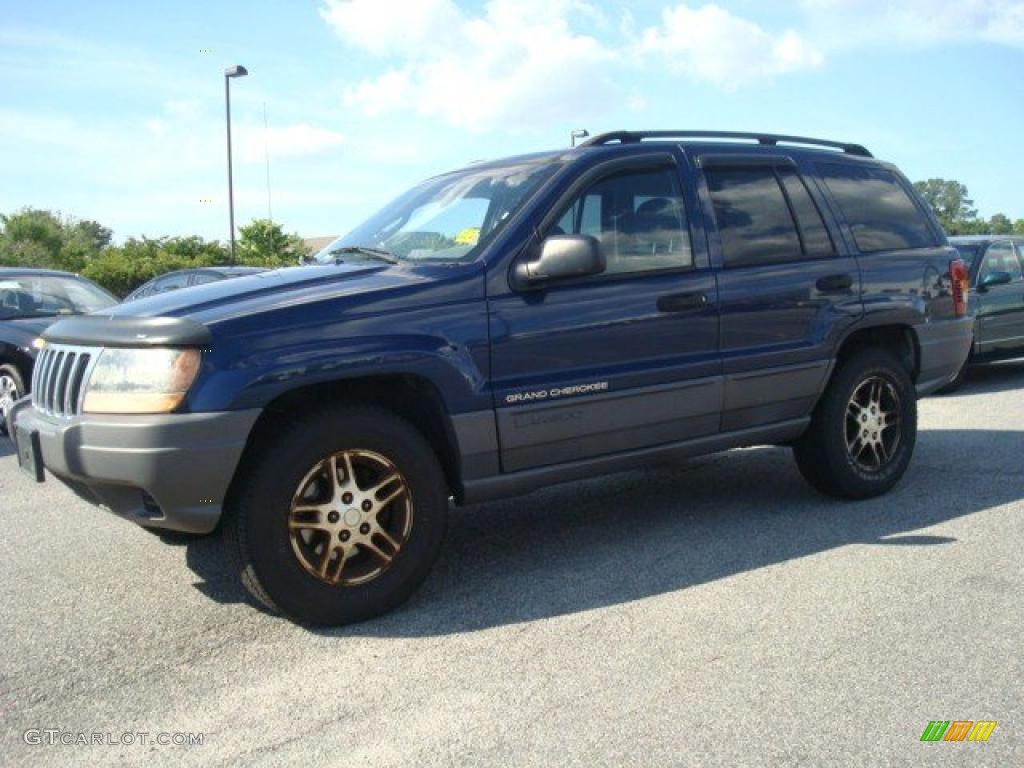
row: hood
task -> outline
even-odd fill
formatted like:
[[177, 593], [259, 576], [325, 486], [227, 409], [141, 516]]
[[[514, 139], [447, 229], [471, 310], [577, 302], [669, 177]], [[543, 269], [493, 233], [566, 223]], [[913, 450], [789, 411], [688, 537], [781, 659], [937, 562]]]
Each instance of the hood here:
[[[350, 264], [312, 265], [279, 269], [182, 289], [118, 305], [100, 314], [109, 317], [172, 317], [187, 318], [206, 325], [214, 324], [220, 321], [315, 302], [330, 301], [350, 297], [383, 294], [400, 304], [407, 288], [413, 293], [456, 276], [479, 275], [479, 267], [465, 265], [455, 268], [451, 266], [411, 264], [390, 265], [374, 262], [361, 262]], [[409, 302], [417, 301], [410, 295]], [[482, 294], [482, 280], [479, 289]]]
[[115, 306], [101, 314], [115, 316], [190, 316], [200, 314], [218, 314], [218, 309], [226, 309], [241, 304], [267, 302], [274, 303], [282, 296], [343, 285], [346, 292], [364, 289], [382, 283], [373, 277], [386, 269], [388, 265], [369, 263], [365, 264], [315, 265], [277, 269], [163, 293]]
[[38, 336], [49, 326], [61, 318], [56, 316], [24, 318], [7, 320], [0, 320], [0, 341], [26, 348], [31, 348], [32, 341]]

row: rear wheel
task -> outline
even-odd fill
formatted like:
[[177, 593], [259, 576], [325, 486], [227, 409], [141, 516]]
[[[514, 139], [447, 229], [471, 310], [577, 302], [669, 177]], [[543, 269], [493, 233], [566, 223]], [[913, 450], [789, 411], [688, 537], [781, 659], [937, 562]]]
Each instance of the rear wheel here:
[[896, 357], [883, 349], [863, 349], [851, 355], [835, 373], [829, 387], [815, 411], [810, 428], [794, 446], [794, 455], [802, 475], [817, 490], [831, 496], [859, 499], [880, 495], [893, 487], [904, 474], [911, 458], [916, 439], [917, 421], [917, 399], [912, 379]]
[[8, 415], [15, 402], [26, 394], [26, 389], [22, 375], [15, 366], [8, 364], [0, 365], [0, 435], [9, 433], [8, 424]]
[[276, 432], [247, 459], [225, 514], [225, 542], [246, 586], [261, 602], [301, 622], [323, 625], [339, 625], [363, 620], [391, 610], [409, 597], [427, 575], [440, 549], [446, 525], [447, 495], [443, 474], [432, 448], [415, 428], [384, 410], [367, 407], [337, 407], [325, 413], [310, 414]]

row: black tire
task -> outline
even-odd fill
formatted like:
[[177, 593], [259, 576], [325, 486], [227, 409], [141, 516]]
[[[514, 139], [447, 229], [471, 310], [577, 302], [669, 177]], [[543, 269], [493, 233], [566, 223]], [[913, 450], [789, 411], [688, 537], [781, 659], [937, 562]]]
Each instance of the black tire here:
[[[808, 430], [792, 447], [801, 474], [818, 491], [829, 496], [851, 499], [864, 499], [880, 495], [888, 491], [901, 479], [912, 457], [917, 431], [917, 394], [908, 372], [895, 356], [882, 349], [869, 348], [856, 351], [836, 370], [826, 391], [815, 410]], [[879, 467], [868, 469], [852, 455], [847, 440], [848, 429], [856, 433], [857, 418], [847, 421], [851, 400], [861, 387], [877, 381], [892, 388], [887, 407], [898, 414], [898, 425], [894, 427], [896, 440], [891, 446], [887, 460], [883, 462], [878, 451], [865, 451], [869, 458], [873, 455], [878, 461]], [[888, 427], [879, 430], [885, 435]]]
[[948, 384], [938, 390], [937, 394], [950, 394], [956, 392], [962, 385], [967, 376], [969, 368], [973, 361], [973, 348], [954, 379]]
[[[389, 411], [367, 406], [338, 406], [325, 411], [311, 412], [263, 432], [264, 436], [247, 455], [229, 495], [224, 518], [224, 537], [229, 556], [247, 589], [264, 605], [304, 624], [335, 626], [362, 621], [392, 610], [406, 600], [422, 583], [437, 557], [444, 539], [448, 507], [447, 485], [435, 452], [419, 431]], [[401, 547], [381, 573], [365, 583], [355, 585], [327, 584], [305, 569], [294, 549], [289, 527], [293, 499], [314, 466], [331, 455], [350, 450], [370, 451], [387, 459], [397, 469], [407, 489], [411, 523]], [[325, 541], [334, 542], [333, 534], [325, 534]]]
[[[5, 435], [9, 432], [7, 424], [7, 414], [14, 401], [26, 395], [27, 391], [24, 379], [18, 368], [10, 364], [2, 364], [0, 368], [0, 413], [0, 435]], [[7, 392], [7, 386], [13, 386], [14, 390], [13, 395]]]

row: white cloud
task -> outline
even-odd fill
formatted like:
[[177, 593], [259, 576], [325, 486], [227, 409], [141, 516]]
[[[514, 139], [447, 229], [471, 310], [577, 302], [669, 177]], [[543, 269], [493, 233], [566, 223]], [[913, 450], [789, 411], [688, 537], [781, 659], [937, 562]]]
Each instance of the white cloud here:
[[347, 139], [342, 133], [304, 123], [298, 123], [281, 127], [269, 127], [265, 132], [262, 128], [247, 130], [245, 139], [241, 142], [240, 155], [243, 162], [255, 162], [263, 160], [267, 151], [272, 159], [282, 158], [316, 156], [341, 146]]
[[849, 45], [894, 41], [923, 45], [951, 42], [983, 41], [1020, 47], [1024, 46], [1024, 3], [1019, 0], [802, 0], [801, 4], [811, 18], [828, 24], [834, 32], [832, 36]]
[[474, 130], [483, 130], [498, 125], [515, 128], [556, 116], [585, 114], [594, 110], [594, 98], [622, 96], [607, 67], [617, 58], [617, 52], [602, 45], [595, 37], [572, 30], [569, 20], [575, 17], [588, 24], [601, 19], [599, 10], [579, 0], [490, 0], [480, 15], [467, 14], [449, 0], [328, 0], [321, 15], [343, 41], [372, 55], [396, 57], [396, 66], [351, 86], [344, 93], [345, 102], [372, 116], [405, 109]]
[[753, 22], [737, 16], [714, 4], [692, 9], [685, 3], [663, 10], [660, 26], [644, 29], [637, 47], [642, 54], [656, 54], [671, 70], [687, 73], [729, 90], [759, 79], [822, 66], [824, 55], [792, 29], [775, 36]]
[[424, 52], [440, 50], [457, 38], [458, 30], [464, 20], [461, 12], [452, 0], [338, 0], [328, 0], [320, 12], [321, 16], [346, 43], [378, 55], [401, 54], [415, 56]]
[[[489, 0], [478, 14], [462, 10], [450, 0], [327, 0], [320, 13], [342, 41], [373, 56], [389, 58], [395, 63], [382, 73], [353, 84], [344, 93], [345, 102], [372, 117], [403, 109], [477, 131], [499, 126], [513, 129], [553, 119], [583, 120], [602, 111], [609, 100], [624, 103], [636, 111], [645, 107], [643, 97], [628, 91], [617, 80], [623, 68], [666, 68], [727, 88], [820, 65], [823, 56], [793, 30], [775, 35], [712, 4], [694, 10], [684, 3], [664, 11], [661, 24], [637, 34], [629, 11], [623, 12], [616, 27], [596, 5], [579, 0]], [[584, 30], [598, 29], [604, 41]]]

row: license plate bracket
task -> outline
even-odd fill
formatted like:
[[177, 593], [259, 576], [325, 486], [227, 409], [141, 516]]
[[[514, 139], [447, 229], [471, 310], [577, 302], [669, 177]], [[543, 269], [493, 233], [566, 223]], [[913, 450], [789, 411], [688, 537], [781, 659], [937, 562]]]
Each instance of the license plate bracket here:
[[19, 468], [39, 483], [45, 482], [44, 466], [42, 456], [39, 433], [21, 428], [17, 428], [15, 436]]

